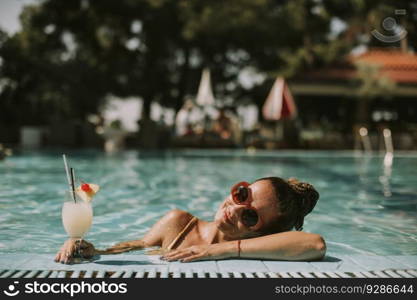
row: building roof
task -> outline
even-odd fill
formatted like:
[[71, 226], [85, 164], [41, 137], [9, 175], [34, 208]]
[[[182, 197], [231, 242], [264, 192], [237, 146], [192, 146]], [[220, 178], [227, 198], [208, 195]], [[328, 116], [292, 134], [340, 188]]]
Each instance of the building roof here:
[[370, 64], [379, 65], [381, 69], [380, 68], [381, 75], [386, 76], [397, 83], [412, 84], [417, 84], [417, 55], [414, 53], [408, 53], [395, 49], [373, 49], [358, 55], [351, 55], [347, 57], [343, 65], [344, 66], [334, 66], [321, 70], [310, 72], [309, 71], [306, 77], [313, 79], [331, 79], [341, 80], [352, 79], [356, 77], [355, 63], [362, 62]]
[[375, 49], [356, 56], [350, 56], [348, 59], [353, 63], [358, 62], [362, 62], [381, 66], [381, 73], [389, 78], [394, 81], [400, 83], [417, 83], [417, 55], [413, 53], [407, 53], [397, 50], [389, 50]]
[[383, 50], [377, 49], [375, 50], [371, 50], [359, 55], [348, 57], [354, 61], [363, 61], [369, 63], [378, 64], [388, 69], [397, 70], [413, 70], [417, 71], [417, 55], [413, 53], [407, 53], [397, 50]]

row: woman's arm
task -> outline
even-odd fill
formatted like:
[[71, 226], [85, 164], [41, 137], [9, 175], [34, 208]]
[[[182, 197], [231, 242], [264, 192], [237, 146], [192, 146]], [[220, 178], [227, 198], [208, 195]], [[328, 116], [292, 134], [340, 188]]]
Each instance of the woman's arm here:
[[79, 253], [82, 257], [89, 258], [95, 255], [112, 254], [117, 254], [130, 251], [143, 249], [147, 246], [142, 240], [138, 240], [123, 242], [117, 244], [104, 250], [96, 249], [93, 244], [85, 240], [80, 241], [79, 239], [70, 238], [66, 241], [58, 252], [55, 257], [55, 262], [67, 263], [71, 263], [73, 258], [74, 254]]
[[290, 231], [288, 232], [278, 233], [250, 239], [242, 240], [240, 246], [241, 249], [240, 256], [246, 258], [260, 258], [280, 260], [319, 260], [324, 257], [326, 250], [326, 245], [323, 237], [317, 234], [295, 231]]
[[71, 262], [74, 254], [78, 250], [81, 255], [85, 257], [90, 257], [97, 255], [118, 254], [131, 251], [138, 250], [148, 247], [158, 246], [162, 246], [165, 239], [169, 240], [182, 228], [183, 224], [190, 216], [188, 213], [180, 210], [171, 210], [166, 214], [157, 222], [153, 226], [142, 239], [123, 242], [118, 243], [104, 250], [95, 249], [94, 245], [84, 240], [79, 244], [78, 239], [70, 238], [65, 242], [55, 257], [55, 262], [67, 263]]
[[[152, 245], [147, 245], [142, 238], [138, 240], [134, 240], [122, 242], [116, 244], [110, 247], [103, 250], [98, 249], [94, 249], [93, 254], [94, 255], [118, 254], [122, 253], [136, 250], [140, 250], [144, 248], [154, 246]], [[84, 253], [80, 250], [81, 254], [83, 254]], [[82, 250], [82, 246], [81, 249]]]
[[294, 231], [279, 233], [243, 240], [240, 241], [240, 256], [239, 253], [238, 240], [203, 246], [194, 246], [180, 250], [176, 250], [168, 253], [163, 258], [169, 261], [178, 260], [185, 262], [208, 259], [220, 259], [237, 257], [279, 260], [289, 260], [293, 261], [308, 260], [318, 260], [323, 258], [326, 251], [326, 247], [324, 239], [320, 235], [310, 233]]

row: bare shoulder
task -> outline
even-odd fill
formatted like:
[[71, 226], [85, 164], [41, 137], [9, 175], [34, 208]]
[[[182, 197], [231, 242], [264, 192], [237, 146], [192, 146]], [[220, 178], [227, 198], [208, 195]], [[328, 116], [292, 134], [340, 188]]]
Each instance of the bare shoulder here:
[[185, 211], [177, 209], [173, 209], [166, 213], [158, 222], [154, 224], [150, 231], [145, 235], [143, 239], [145, 243], [149, 246], [163, 246], [169, 241], [175, 238], [175, 237], [187, 224], [194, 216]]
[[194, 217], [190, 213], [177, 209], [175, 209], [168, 212], [164, 217], [166, 224], [164, 231], [164, 237], [162, 241], [162, 247], [167, 247], [178, 235], [190, 221]]
[[179, 231], [181, 231], [193, 217], [193, 215], [185, 211], [177, 209], [173, 209], [166, 213], [162, 219], [166, 225], [168, 225], [171, 227], [179, 229]]

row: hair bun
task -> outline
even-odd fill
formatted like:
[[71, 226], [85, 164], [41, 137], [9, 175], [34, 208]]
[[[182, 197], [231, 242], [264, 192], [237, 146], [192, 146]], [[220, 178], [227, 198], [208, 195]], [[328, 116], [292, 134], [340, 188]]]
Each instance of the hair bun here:
[[291, 187], [300, 197], [300, 201], [302, 201], [301, 205], [302, 209], [302, 215], [305, 216], [311, 212], [315, 206], [319, 198], [319, 194], [316, 190], [311, 184], [303, 182], [301, 182], [295, 178], [289, 178], [287, 182]]

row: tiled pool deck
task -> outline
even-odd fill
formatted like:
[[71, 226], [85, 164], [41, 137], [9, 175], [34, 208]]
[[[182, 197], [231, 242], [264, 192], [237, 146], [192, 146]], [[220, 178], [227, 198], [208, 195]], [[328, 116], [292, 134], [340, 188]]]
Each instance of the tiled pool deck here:
[[217, 278], [222, 277], [307, 277], [371, 277], [417, 278], [417, 256], [400, 256], [328, 255], [324, 260], [315, 262], [298, 262], [255, 260], [228, 260], [206, 261], [186, 263], [174, 262], [170, 263], [160, 260], [159, 256], [127, 254], [123, 255], [111, 255], [101, 256], [97, 260], [85, 263], [68, 265], [53, 262], [53, 255], [47, 254], [0, 254], [0, 278], [63, 277], [86, 278], [97, 277], [152, 278], [200, 277], [204, 278], [211, 277]]

